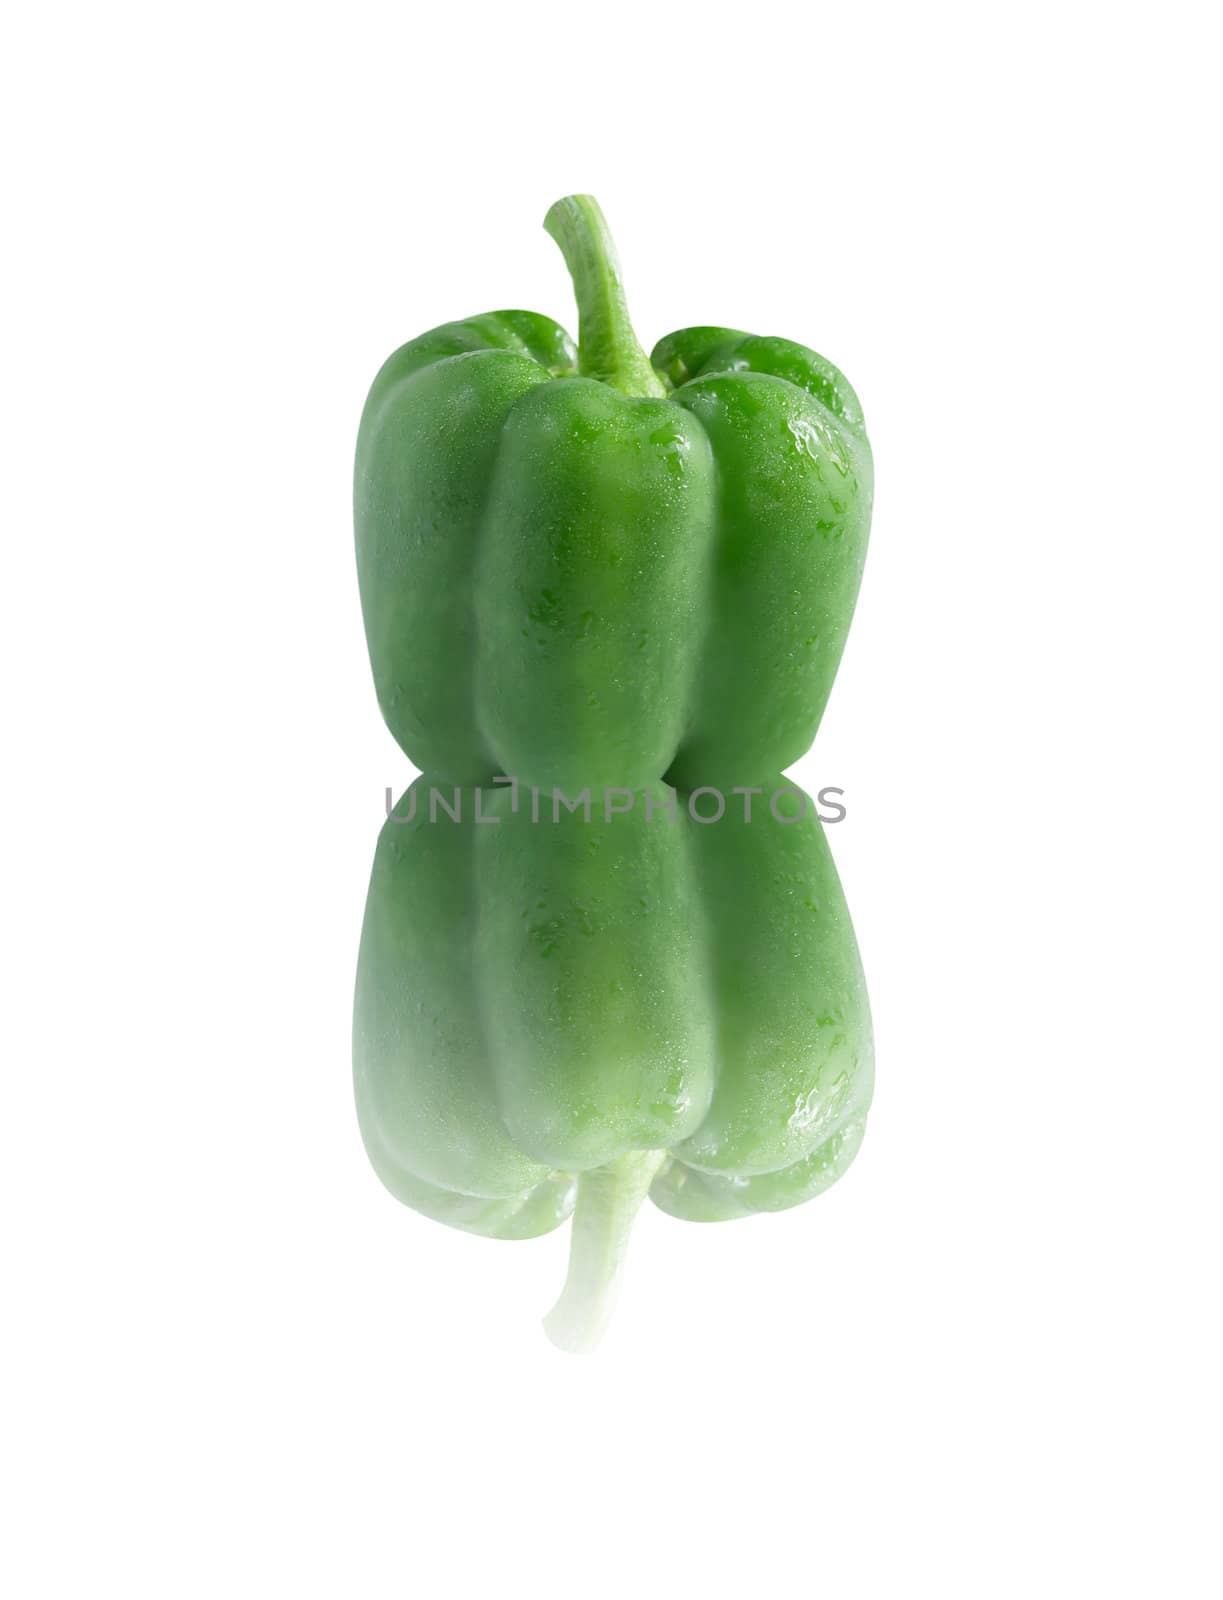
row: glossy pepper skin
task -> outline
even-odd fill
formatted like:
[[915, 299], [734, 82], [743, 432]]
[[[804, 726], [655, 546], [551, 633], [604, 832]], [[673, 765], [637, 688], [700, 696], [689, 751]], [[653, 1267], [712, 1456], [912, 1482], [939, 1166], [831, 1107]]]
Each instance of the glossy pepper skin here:
[[378, 698], [393, 735], [419, 770], [478, 785], [506, 773], [540, 784], [637, 786], [664, 777], [681, 788], [736, 783], [784, 769], [811, 747], [846, 640], [865, 558], [872, 497], [872, 459], [856, 394], [835, 367], [799, 344], [720, 328], [693, 328], [664, 337], [647, 363], [632, 336], [602, 219], [579, 198], [549, 214], [579, 288], [582, 360], [557, 324], [528, 312], [501, 312], [436, 329], [396, 351], [377, 376], [364, 411], [357, 450], [355, 502], [360, 587]]
[[595, 202], [574, 196], [548, 213], [578, 289], [581, 354], [558, 325], [531, 312], [499, 312], [436, 329], [398, 350], [378, 373], [362, 418], [354, 482], [358, 569], [375, 685], [388, 726], [424, 775], [398, 803], [380, 835], [362, 935], [354, 1024], [355, 1098], [373, 1166], [394, 1194], [426, 1215], [493, 1238], [529, 1238], [574, 1215], [569, 1283], [547, 1327], [565, 1349], [590, 1348], [607, 1317], [631, 1219], [647, 1194], [673, 1216], [707, 1222], [792, 1206], [822, 1191], [850, 1164], [862, 1136], [874, 1078], [870, 1017], [857, 947], [823, 832], [809, 799], [779, 773], [810, 746], [829, 694], [860, 582], [871, 508], [871, 458], [856, 397], [836, 369], [802, 346], [713, 327], [668, 335], [648, 360], [633, 337], [612, 245]]

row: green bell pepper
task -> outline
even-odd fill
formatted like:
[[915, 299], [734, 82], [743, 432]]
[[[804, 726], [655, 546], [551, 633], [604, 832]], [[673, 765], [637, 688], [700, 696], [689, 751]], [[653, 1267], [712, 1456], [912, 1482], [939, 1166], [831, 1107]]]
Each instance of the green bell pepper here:
[[546, 220], [566, 255], [579, 296], [580, 356], [559, 326], [530, 312], [500, 312], [437, 329], [397, 351], [378, 374], [362, 417], [354, 504], [362, 603], [379, 702], [395, 738], [424, 773], [389, 815], [375, 855], [359, 958], [354, 1025], [355, 1099], [372, 1165], [392, 1193], [426, 1215], [481, 1235], [525, 1239], [574, 1217], [569, 1282], [546, 1326], [563, 1348], [589, 1349], [606, 1323], [632, 1218], [645, 1196], [684, 1220], [719, 1220], [788, 1207], [820, 1193], [849, 1165], [861, 1140], [874, 1077], [870, 1017], [857, 947], [822, 828], [806, 795], [779, 774], [814, 738], [842, 651], [861, 574], [869, 522], [872, 462], [855, 394], [831, 365], [797, 344], [706, 327], [667, 336], [648, 362], [632, 334], [610, 238], [593, 200], [562, 200]]
[[579, 306], [580, 356], [557, 324], [530, 312], [500, 312], [437, 328], [397, 350], [378, 373], [364, 410], [356, 453], [355, 510], [360, 588], [378, 699], [391, 732], [419, 770], [478, 785], [503, 772], [538, 784], [639, 786], [663, 776], [681, 788], [736, 783], [787, 768], [812, 744], [842, 654], [866, 555], [873, 467], [857, 395], [830, 362], [793, 342], [707, 326], [667, 335], [647, 360], [632, 331], [610, 237], [594, 200], [577, 196], [557, 203], [546, 220], [572, 271]]

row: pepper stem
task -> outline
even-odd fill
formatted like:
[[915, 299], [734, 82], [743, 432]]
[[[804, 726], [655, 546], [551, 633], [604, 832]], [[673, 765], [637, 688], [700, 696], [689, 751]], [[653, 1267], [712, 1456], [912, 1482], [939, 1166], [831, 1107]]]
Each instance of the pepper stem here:
[[573, 281], [579, 316], [579, 371], [630, 396], [664, 396], [665, 388], [635, 336], [630, 320], [614, 243], [598, 203], [589, 195], [573, 195], [557, 201], [548, 212], [543, 225], [561, 249]]
[[559, 1300], [544, 1320], [545, 1331], [553, 1344], [570, 1353], [588, 1353], [598, 1344], [614, 1309], [631, 1227], [653, 1179], [666, 1157], [665, 1150], [629, 1151], [601, 1167], [579, 1175], [571, 1233], [568, 1275]]

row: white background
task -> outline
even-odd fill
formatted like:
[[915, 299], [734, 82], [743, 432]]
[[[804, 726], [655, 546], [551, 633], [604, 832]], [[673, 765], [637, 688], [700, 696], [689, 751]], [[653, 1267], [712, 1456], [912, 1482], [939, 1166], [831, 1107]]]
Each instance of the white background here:
[[[1220, 1084], [1217, 761], [1220, 382], [1217, 74], [1204, 5], [1105, 5], [430, 7], [212, 5], [24, 7], [4, 39], [3, 658], [5, 692], [3, 1109], [4, 1587], [12, 1597], [646, 1595], [1217, 1596]], [[414, 1216], [379, 1189], [358, 1142], [348, 1080], [350, 982], [383, 789], [411, 776], [378, 717], [364, 651], [351, 545], [350, 458], [365, 387], [393, 345], [438, 321], [512, 304], [574, 320], [562, 259], [539, 225], [549, 203], [574, 189], [596, 193], [616, 230], [640, 337], [707, 320], [795, 337], [842, 365], [863, 398], [878, 465], [876, 521], [863, 596], [824, 730], [799, 779], [846, 788], [849, 819], [831, 832], [872, 985], [880, 1065], [876, 1106], [860, 1160], [833, 1192], [786, 1215], [706, 1228], [642, 1214], [616, 1325], [595, 1358], [561, 1357], [537, 1326], [563, 1277], [565, 1234], [516, 1245], [475, 1240]]]

